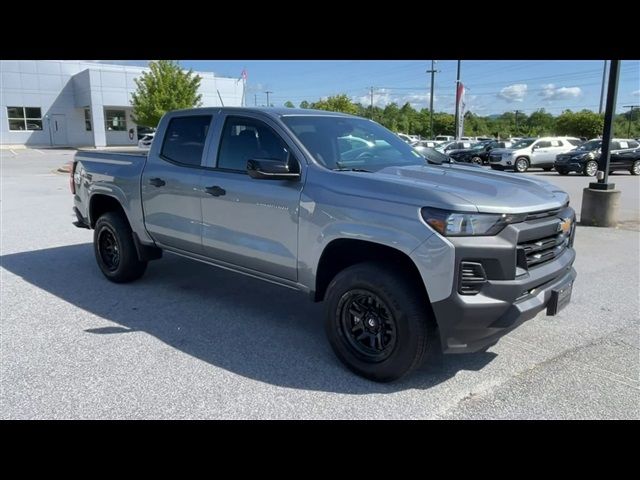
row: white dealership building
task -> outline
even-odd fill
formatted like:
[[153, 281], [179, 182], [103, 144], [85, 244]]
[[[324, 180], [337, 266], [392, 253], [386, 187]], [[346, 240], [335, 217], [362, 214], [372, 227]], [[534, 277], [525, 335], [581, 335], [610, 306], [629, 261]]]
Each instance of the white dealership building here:
[[[147, 69], [140, 67], [81, 61], [17, 60], [0, 60], [0, 147], [35, 146], [86, 146], [135, 145], [138, 140], [138, 127], [132, 119], [131, 94], [137, 89], [134, 79]], [[244, 82], [237, 78], [220, 77], [210, 72], [194, 72], [202, 77], [199, 90], [203, 107], [221, 106], [241, 106], [243, 99]]]

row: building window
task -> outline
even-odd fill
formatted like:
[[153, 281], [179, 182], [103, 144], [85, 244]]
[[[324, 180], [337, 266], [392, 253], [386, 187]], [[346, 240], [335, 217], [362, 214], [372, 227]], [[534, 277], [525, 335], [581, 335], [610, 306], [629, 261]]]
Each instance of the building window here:
[[33, 131], [42, 130], [42, 124], [41, 109], [38, 107], [7, 107], [7, 113], [9, 125], [9, 130], [14, 131]]
[[106, 126], [106, 131], [127, 131], [126, 123], [125, 110], [105, 110]]
[[91, 114], [90, 109], [84, 109], [85, 126], [85, 130], [88, 131], [92, 131]]

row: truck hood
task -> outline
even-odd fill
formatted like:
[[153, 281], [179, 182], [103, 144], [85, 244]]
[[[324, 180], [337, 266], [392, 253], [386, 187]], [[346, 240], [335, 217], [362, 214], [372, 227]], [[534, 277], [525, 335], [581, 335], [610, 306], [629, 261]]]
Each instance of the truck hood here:
[[428, 206], [464, 211], [474, 211], [490, 213], [523, 213], [557, 208], [566, 204], [569, 199], [567, 193], [548, 182], [515, 174], [490, 171], [475, 167], [451, 164], [445, 165], [423, 165], [384, 168], [374, 173], [352, 173], [353, 175], [368, 176], [374, 180], [388, 185], [368, 186], [376, 188], [378, 192], [385, 192], [393, 195], [397, 198], [403, 195], [411, 197], [416, 201]]

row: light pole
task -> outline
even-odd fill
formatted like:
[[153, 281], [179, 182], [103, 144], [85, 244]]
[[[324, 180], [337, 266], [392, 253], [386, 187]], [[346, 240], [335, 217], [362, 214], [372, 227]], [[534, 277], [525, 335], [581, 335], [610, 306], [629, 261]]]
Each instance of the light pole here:
[[274, 92], [270, 91], [265, 91], [267, 98], [267, 107], [270, 107], [269, 96], [269, 95]]

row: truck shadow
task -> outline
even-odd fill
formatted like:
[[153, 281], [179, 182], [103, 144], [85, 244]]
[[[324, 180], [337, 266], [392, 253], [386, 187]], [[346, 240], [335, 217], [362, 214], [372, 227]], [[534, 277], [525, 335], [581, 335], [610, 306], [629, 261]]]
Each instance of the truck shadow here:
[[492, 352], [447, 356], [437, 355], [418, 370], [404, 379], [390, 384], [379, 384], [365, 380], [346, 370], [333, 354], [323, 332], [323, 304], [313, 304], [304, 294], [168, 254], [161, 261], [151, 262], [144, 278], [130, 284], [113, 284], [105, 279], [96, 267], [91, 243], [73, 245], [0, 256], [0, 265], [11, 273], [77, 307], [104, 319], [78, 335], [112, 335], [115, 349], [120, 334], [148, 334], [187, 354], [228, 371], [270, 384], [292, 388], [354, 394], [385, 393], [414, 388], [426, 389], [453, 377], [459, 370], [480, 370], [496, 356]]

